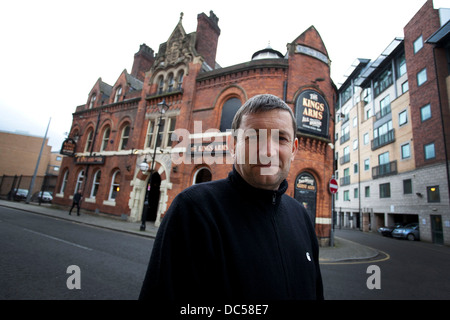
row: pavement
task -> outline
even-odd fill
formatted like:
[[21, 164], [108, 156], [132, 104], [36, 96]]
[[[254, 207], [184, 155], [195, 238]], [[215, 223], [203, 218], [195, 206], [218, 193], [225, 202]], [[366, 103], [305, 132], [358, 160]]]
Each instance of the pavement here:
[[[131, 222], [118, 217], [100, 213], [95, 213], [81, 209], [78, 217], [76, 213], [76, 207], [72, 211], [72, 215], [68, 214], [70, 208], [51, 204], [40, 204], [33, 202], [28, 203], [23, 202], [0, 200], [0, 206], [21, 210], [35, 214], [38, 214], [86, 225], [128, 233], [144, 237], [155, 238], [158, 230], [152, 222], [147, 222], [145, 231], [140, 231], [141, 222]], [[319, 260], [321, 264], [334, 263], [342, 263], [354, 261], [363, 261], [373, 259], [381, 253], [375, 249], [365, 246], [352, 241], [334, 236], [334, 247], [321, 247], [319, 251]]]

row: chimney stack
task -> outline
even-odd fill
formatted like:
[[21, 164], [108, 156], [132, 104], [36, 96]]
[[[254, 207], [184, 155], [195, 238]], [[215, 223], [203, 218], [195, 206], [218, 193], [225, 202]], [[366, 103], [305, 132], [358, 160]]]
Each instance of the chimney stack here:
[[145, 78], [145, 72], [149, 71], [155, 59], [154, 55], [154, 51], [144, 43], [140, 47], [139, 51], [134, 55], [134, 60], [132, 68], [131, 75], [143, 82]]
[[204, 57], [206, 63], [213, 69], [215, 69], [216, 61], [215, 61], [217, 50], [218, 40], [220, 33], [220, 29], [218, 26], [218, 17], [211, 10], [209, 18], [205, 13], [198, 14], [197, 19], [198, 21], [196, 35], [196, 49], [198, 53]]

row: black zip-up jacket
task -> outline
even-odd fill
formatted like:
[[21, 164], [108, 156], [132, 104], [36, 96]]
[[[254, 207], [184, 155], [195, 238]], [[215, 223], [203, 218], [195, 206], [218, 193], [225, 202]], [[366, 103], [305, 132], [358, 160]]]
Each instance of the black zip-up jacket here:
[[199, 184], [186, 189], [177, 196], [163, 219], [155, 240], [149, 265], [139, 299], [182, 301], [193, 302], [236, 300], [278, 300], [323, 299], [323, 290], [318, 258], [318, 244], [313, 226], [305, 209], [294, 199], [284, 194], [287, 188], [287, 181], [283, 182], [278, 191], [256, 189], [245, 182], [234, 168], [227, 179]]

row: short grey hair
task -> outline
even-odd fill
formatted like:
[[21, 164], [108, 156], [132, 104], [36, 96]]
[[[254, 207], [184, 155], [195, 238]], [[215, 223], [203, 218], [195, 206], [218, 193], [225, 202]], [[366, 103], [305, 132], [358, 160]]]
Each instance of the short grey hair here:
[[283, 100], [271, 94], [261, 94], [253, 97], [246, 101], [242, 107], [240, 107], [234, 117], [232, 124], [232, 129], [235, 130], [239, 129], [242, 119], [246, 115], [250, 114], [254, 114], [262, 112], [266, 112], [278, 109], [286, 111], [291, 115], [294, 137], [295, 139], [297, 128], [297, 122], [292, 110]]

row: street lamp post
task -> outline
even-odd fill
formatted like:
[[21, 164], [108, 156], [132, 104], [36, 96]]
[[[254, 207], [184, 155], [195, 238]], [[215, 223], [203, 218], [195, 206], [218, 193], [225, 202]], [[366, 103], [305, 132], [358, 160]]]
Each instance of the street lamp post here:
[[[169, 107], [166, 103], [164, 98], [163, 101], [157, 104], [159, 113], [160, 113], [157, 131], [152, 159], [149, 182], [146, 187], [145, 193], [145, 197], [142, 215], [142, 219], [140, 229], [140, 231], [145, 231], [146, 227], [147, 213], [149, 205], [148, 201], [149, 193], [149, 186], [151, 186], [152, 179], [155, 163], [156, 151], [158, 143], [159, 136], [162, 117], [165, 114]], [[146, 157], [145, 156], [144, 162], [139, 165], [140, 169], [143, 173], [147, 172], [149, 168]]]

